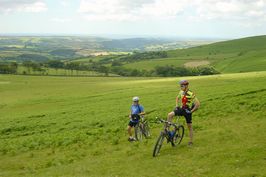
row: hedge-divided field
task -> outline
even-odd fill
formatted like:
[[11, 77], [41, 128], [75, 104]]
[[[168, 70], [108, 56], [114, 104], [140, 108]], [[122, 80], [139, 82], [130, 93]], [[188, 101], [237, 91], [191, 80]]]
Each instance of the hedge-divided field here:
[[[163, 125], [154, 122], [156, 116], [165, 118], [168, 112], [172, 110], [175, 105], [175, 98], [179, 89], [177, 82], [180, 78], [116, 78], [94, 77], [85, 78], [81, 77], [51, 77], [0, 75], [0, 176], [112, 176], [132, 176], [136, 177], [175, 176], [199, 177], [204, 176], [241, 176], [245, 177], [258, 176], [266, 176], [266, 143], [265, 139], [266, 135], [266, 72], [252, 72], [248, 73], [195, 77], [185, 77], [191, 81], [191, 87], [201, 102], [201, 107], [193, 116], [193, 125], [195, 132], [195, 141], [193, 147], [187, 147], [188, 138], [187, 131], [182, 144], [174, 148], [167, 144], [163, 146], [160, 154], [157, 158], [152, 158], [152, 149]], [[127, 141], [126, 127], [128, 120], [127, 116], [131, 102], [131, 98], [136, 95], [141, 98], [141, 102], [147, 111], [156, 110], [145, 117], [151, 122], [152, 137], [142, 142], [135, 142], [131, 143]]]

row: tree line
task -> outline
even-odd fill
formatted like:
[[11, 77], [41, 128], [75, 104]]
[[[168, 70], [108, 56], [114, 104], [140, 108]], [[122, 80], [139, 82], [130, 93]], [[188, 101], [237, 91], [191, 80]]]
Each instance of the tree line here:
[[111, 67], [110, 69], [112, 73], [115, 73], [122, 76], [130, 76], [143, 77], [141, 76], [148, 77], [166, 77], [185, 76], [191, 76], [208, 75], [219, 74], [219, 72], [212, 67], [207, 66], [201, 67], [192, 68], [178, 67], [172, 65], [168, 65], [166, 66], [158, 66], [154, 68], [156, 69], [150, 70], [142, 70], [125, 68], [120, 66]]
[[12, 62], [10, 63], [0, 63], [0, 74], [16, 74], [17, 72], [18, 64], [16, 62]]
[[[111, 73], [116, 74], [121, 76], [150, 77], [159, 77], [182, 76], [189, 76], [208, 75], [219, 74], [219, 72], [212, 67], [208, 66], [192, 68], [181, 67], [177, 67], [172, 65], [160, 66], [155, 67], [153, 70], [142, 70], [136, 69], [126, 68], [121, 65], [117, 64], [113, 64], [110, 66], [105, 65], [100, 62], [96, 62], [92, 61], [86, 64], [77, 62], [66, 62], [55, 60], [49, 60], [49, 61], [41, 63], [42, 62], [25, 61], [20, 64], [25, 67], [28, 71], [23, 71], [23, 74], [31, 74], [31, 70], [32, 71], [38, 72], [43, 75], [47, 75], [50, 73], [46, 73], [46, 68], [52, 68], [56, 70], [61, 69], [70, 70], [72, 74], [74, 70], [79, 71], [94, 71], [100, 73], [104, 73], [107, 77]], [[0, 74], [17, 74], [17, 70], [19, 65], [15, 61], [10, 63], [0, 63]]]
[[99, 59], [99, 63], [104, 64], [112, 63], [111, 64], [113, 65], [117, 65], [119, 63], [120, 66], [123, 63], [130, 63], [137, 62], [141, 60], [150, 59], [167, 58], [168, 56], [166, 51], [153, 51], [151, 52], [133, 52], [133, 54], [122, 55], [114, 56], [107, 56], [100, 60]]

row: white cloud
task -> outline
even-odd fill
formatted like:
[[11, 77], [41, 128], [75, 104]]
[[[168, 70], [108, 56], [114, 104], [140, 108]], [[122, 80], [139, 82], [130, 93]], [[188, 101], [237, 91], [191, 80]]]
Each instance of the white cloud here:
[[188, 20], [192, 19], [198, 21], [214, 20], [218, 21], [225, 20], [243, 22], [250, 21], [253, 23], [260, 23], [266, 21], [260, 19], [265, 19], [266, 15], [266, 0], [197, 0], [81, 0], [80, 5], [78, 12], [82, 14], [87, 20], [106, 21], [132, 21], [136, 20], [165, 19], [174, 19], [181, 15]]
[[47, 10], [47, 7], [45, 3], [41, 0], [11, 0], [13, 1], [5, 0], [0, 0], [0, 12], [8, 13], [13, 12], [30, 12], [34, 13], [43, 12]]
[[70, 7], [70, 3], [71, 4], [69, 0], [60, 0], [60, 4], [64, 7]]
[[28, 5], [22, 6], [24, 7], [19, 8], [20, 11], [31, 12], [36, 12], [34, 13], [42, 12], [47, 10], [46, 4], [43, 2], [35, 2], [35, 3]]
[[[207, 19], [211, 19], [218, 20], [216, 19], [233, 20], [252, 20], [251, 18], [256, 14], [257, 17], [262, 17], [266, 15], [266, 10], [265, 12], [266, 6], [266, 0], [255, 0], [251, 1], [247, 0], [223, 0], [225, 1], [218, 0], [220, 1], [212, 0], [195, 0], [194, 5], [195, 8], [197, 13], [196, 12], [198, 18]], [[261, 12], [259, 13], [256, 12]]]
[[118, 21], [130, 21], [128, 20], [132, 21], [141, 20], [138, 17], [125, 14], [112, 14], [110, 15], [105, 14], [101, 15], [88, 15], [84, 16], [84, 19], [91, 21], [115, 21], [113, 20]]
[[143, 5], [140, 9], [140, 14], [144, 16], [147, 16], [159, 18], [172, 18], [176, 17], [179, 13], [183, 12], [186, 6], [187, 6], [186, 1], [182, 0], [178, 1], [174, 0], [156, 0], [152, 3], [148, 4], [143, 4]]
[[157, 18], [171, 18], [175, 16], [183, 10], [184, 0], [178, 2], [175, 0], [137, 0], [133, 1], [129, 0], [81, 0], [79, 12], [85, 15], [88, 20], [100, 20], [127, 21], [131, 21], [144, 19]]

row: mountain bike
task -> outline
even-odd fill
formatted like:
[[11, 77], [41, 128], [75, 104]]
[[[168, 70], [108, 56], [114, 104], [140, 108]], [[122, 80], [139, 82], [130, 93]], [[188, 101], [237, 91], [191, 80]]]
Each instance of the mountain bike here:
[[[164, 141], [164, 139], [166, 139], [168, 144], [170, 142], [172, 146], [173, 147], [181, 143], [182, 140], [184, 135], [184, 126], [179, 124], [178, 121], [180, 117], [178, 117], [177, 122], [178, 123], [173, 123], [162, 119], [158, 119], [160, 123], [164, 123], [165, 124], [163, 129], [160, 134], [154, 147], [153, 153], [153, 157], [157, 156], [159, 153]], [[173, 128], [173, 130], [170, 129]]]
[[142, 118], [141, 118], [135, 127], [135, 136], [136, 140], [141, 141], [144, 135], [145, 139], [146, 138], [150, 137], [150, 129], [148, 123], [148, 121], [146, 119]]

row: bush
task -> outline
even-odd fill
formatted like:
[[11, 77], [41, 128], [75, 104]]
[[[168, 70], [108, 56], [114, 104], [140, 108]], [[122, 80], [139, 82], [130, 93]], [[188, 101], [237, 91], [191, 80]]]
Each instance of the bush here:
[[14, 63], [4, 63], [0, 64], [0, 74], [15, 74], [17, 71], [17, 67], [18, 67], [17, 63], [13, 62]]
[[155, 69], [155, 73], [159, 76], [167, 77], [170, 76], [187, 76], [192, 75], [192, 73], [190, 69], [182, 67], [178, 67], [172, 66], [166, 65], [168, 66], [157, 66]]
[[212, 67], [199, 67], [198, 70], [199, 75], [208, 75], [219, 74], [219, 72]]
[[152, 59], [163, 58], [167, 58], [167, 52], [165, 51], [156, 51], [152, 52], [145, 52], [141, 53], [135, 52], [131, 55], [128, 55], [120, 58], [119, 60], [125, 62], [133, 62], [145, 59]]

